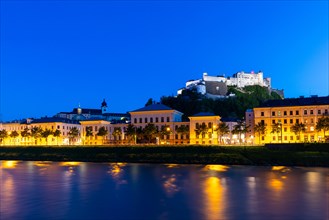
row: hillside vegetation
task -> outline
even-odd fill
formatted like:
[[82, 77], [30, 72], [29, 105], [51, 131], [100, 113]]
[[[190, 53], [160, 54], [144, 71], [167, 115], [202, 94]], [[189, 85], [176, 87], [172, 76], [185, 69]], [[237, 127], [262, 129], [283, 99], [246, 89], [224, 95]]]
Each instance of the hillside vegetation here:
[[282, 99], [276, 92], [269, 93], [268, 89], [264, 87], [258, 86], [247, 86], [242, 90], [241, 88], [231, 87], [228, 88], [228, 93], [232, 93], [235, 94], [235, 97], [224, 98], [220, 99], [211, 99], [204, 96], [200, 94], [193, 90], [185, 90], [182, 95], [178, 95], [177, 97], [171, 96], [165, 96], [161, 97], [161, 103], [179, 111], [184, 113], [183, 119], [187, 120], [187, 117], [195, 114], [201, 112], [211, 112], [222, 117], [229, 117], [240, 118], [244, 117], [246, 109], [251, 109], [258, 106], [263, 102], [270, 99]]

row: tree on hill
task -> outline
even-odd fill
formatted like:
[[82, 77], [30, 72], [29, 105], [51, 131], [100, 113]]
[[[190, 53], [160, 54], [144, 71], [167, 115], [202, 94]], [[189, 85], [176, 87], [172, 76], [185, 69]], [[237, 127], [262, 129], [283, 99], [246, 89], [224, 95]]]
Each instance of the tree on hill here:
[[151, 98], [149, 98], [145, 105], [146, 106], [152, 105], [154, 102], [155, 101]]
[[254, 130], [256, 134], [257, 132], [259, 139], [259, 144], [261, 144], [261, 136], [266, 134], [266, 129], [267, 131], [266, 127], [267, 125], [263, 122], [259, 122], [254, 126]]

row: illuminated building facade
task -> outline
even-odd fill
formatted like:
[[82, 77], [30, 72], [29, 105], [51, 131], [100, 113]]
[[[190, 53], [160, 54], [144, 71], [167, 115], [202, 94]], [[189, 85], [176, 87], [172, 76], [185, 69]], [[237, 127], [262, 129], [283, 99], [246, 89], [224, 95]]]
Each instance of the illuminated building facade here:
[[[311, 96], [313, 97], [307, 97], [294, 98], [279, 100], [269, 100], [261, 105], [262, 106], [253, 109], [254, 124], [251, 126], [255, 126], [259, 123], [264, 123], [266, 126], [266, 131], [264, 135], [260, 135], [254, 132], [257, 137], [255, 140], [257, 144], [272, 143], [286, 143], [305, 142], [324, 141], [326, 137], [324, 137], [322, 132], [316, 130], [316, 125], [320, 117], [329, 116], [329, 96], [323, 97]], [[292, 127], [297, 123], [301, 123], [305, 125], [305, 132], [294, 133]], [[279, 128], [277, 132], [273, 132], [273, 128], [276, 124]]]
[[190, 143], [193, 144], [218, 144], [218, 140], [217, 131], [216, 133], [217, 126], [220, 120], [220, 116], [214, 115], [213, 113], [203, 112], [202, 112], [195, 115], [189, 117], [190, 121]]

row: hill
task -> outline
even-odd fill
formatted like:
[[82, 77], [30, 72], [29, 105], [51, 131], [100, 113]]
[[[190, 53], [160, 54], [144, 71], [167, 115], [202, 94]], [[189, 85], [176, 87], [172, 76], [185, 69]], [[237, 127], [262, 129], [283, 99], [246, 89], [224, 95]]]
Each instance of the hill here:
[[187, 117], [195, 114], [201, 112], [211, 112], [222, 117], [226, 117], [243, 118], [245, 113], [246, 109], [250, 109], [259, 106], [263, 102], [270, 99], [283, 99], [277, 93], [273, 92], [270, 93], [266, 87], [262, 87], [257, 85], [258, 86], [248, 86], [243, 88], [231, 87], [228, 88], [228, 93], [232, 93], [236, 96], [226, 98], [218, 99], [214, 99], [208, 98], [198, 93], [194, 90], [185, 90], [182, 94], [175, 97], [173, 96], [165, 96], [161, 97], [161, 103], [179, 111], [184, 113], [183, 119], [187, 120]]

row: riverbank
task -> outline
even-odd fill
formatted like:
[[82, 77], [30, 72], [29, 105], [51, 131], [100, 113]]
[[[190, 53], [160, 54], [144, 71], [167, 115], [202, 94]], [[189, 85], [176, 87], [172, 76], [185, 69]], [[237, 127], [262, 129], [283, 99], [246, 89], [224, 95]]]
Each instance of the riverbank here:
[[194, 145], [178, 146], [83, 146], [48, 146], [18, 147], [12, 146], [4, 147], [0, 146], [0, 160], [17, 160], [40, 161], [73, 161], [96, 162], [118, 162], [141, 163], [164, 163], [187, 164], [215, 164], [238, 165], [272, 165], [295, 166], [329, 167], [329, 144], [293, 144], [285, 145], [275, 144], [277, 145], [257, 146], [198, 146]]

